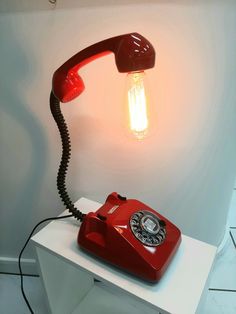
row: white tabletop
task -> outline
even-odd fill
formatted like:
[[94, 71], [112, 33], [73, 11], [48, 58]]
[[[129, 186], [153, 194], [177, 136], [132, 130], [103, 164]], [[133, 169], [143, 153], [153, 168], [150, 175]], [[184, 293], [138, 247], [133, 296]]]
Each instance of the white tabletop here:
[[[88, 272], [108, 286], [119, 289], [131, 295], [154, 308], [158, 308], [170, 313], [175, 313], [188, 314], [195, 313], [216, 253], [216, 247], [186, 236], [182, 235], [182, 241], [180, 246], [167, 270], [159, 282], [155, 284], [149, 284], [124, 273], [120, 270], [110, 266], [80, 250], [77, 244], [77, 236], [80, 223], [73, 218], [66, 218], [68, 219], [54, 221], [50, 223], [38, 233], [31, 238], [37, 247], [38, 246], [47, 250], [70, 263]], [[75, 204], [78, 209], [85, 213], [97, 210], [102, 204], [81, 197]], [[68, 213], [66, 210], [63, 215]]]

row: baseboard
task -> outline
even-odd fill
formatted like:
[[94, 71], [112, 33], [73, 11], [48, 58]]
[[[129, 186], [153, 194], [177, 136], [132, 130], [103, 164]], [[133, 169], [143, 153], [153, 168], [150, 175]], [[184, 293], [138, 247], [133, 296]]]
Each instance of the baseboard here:
[[[0, 273], [10, 273], [19, 274], [18, 262], [18, 258], [6, 257], [0, 256]], [[22, 258], [21, 260], [22, 272], [25, 274], [34, 275], [38, 275], [38, 271], [35, 259], [28, 259]]]

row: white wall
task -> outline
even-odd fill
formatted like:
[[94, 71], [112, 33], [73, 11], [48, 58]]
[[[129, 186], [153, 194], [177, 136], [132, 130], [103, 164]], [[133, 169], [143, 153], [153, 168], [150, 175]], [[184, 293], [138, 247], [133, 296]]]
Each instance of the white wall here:
[[[0, 61], [1, 77], [0, 82], [1, 124], [1, 171], [0, 256], [16, 257], [30, 230], [40, 219], [60, 213], [63, 208], [56, 192], [56, 176], [60, 153], [60, 142], [57, 129], [50, 114], [48, 102], [53, 72], [66, 60], [81, 49], [100, 40], [120, 34], [135, 31], [139, 32], [148, 38], [156, 48], [157, 56], [156, 68], [148, 71], [149, 86], [152, 93], [153, 119], [149, 137], [142, 142], [135, 141], [128, 133], [123, 122], [124, 75], [117, 73], [112, 54], [81, 69], [81, 73], [87, 88], [82, 97], [62, 106], [72, 134], [73, 155], [68, 178], [68, 184], [73, 200], [83, 196], [103, 202], [109, 192], [116, 191], [131, 198], [137, 198], [152, 206], [177, 224], [185, 234], [216, 245], [221, 241], [224, 231], [228, 208], [236, 172], [236, 143], [235, 139], [236, 119], [235, 99], [236, 67], [235, 61], [236, 55], [236, 1], [106, 1], [82, 1], [80, 7], [76, 1], [58, 1], [57, 7], [53, 9], [46, 0], [41, 7], [34, 0], [29, 7], [26, 0], [11, 6], [4, 0], [0, 6]], [[30, 258], [33, 254], [30, 249], [26, 255]]]

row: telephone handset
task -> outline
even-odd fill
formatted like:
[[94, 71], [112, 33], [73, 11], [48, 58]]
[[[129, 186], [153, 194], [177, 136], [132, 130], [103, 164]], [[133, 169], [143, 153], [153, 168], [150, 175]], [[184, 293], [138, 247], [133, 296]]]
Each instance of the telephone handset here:
[[155, 282], [159, 280], [170, 262], [181, 241], [181, 234], [179, 229], [167, 219], [140, 201], [132, 199], [127, 199], [114, 192], [107, 197], [105, 204], [95, 212], [92, 212], [86, 215], [82, 223], [78, 236], [78, 243], [80, 247], [91, 253], [96, 255], [112, 264], [117, 266], [141, 278], [151, 282]]

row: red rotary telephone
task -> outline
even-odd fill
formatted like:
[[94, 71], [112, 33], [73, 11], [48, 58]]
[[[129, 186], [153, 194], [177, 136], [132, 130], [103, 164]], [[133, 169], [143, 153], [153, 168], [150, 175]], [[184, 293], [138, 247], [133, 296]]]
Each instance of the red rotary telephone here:
[[114, 192], [108, 196], [104, 205], [95, 212], [91, 212], [84, 217], [78, 236], [78, 242], [80, 247], [121, 268], [137, 276], [149, 281], [154, 282], [159, 280], [170, 262], [181, 241], [181, 234], [179, 229], [173, 224], [161, 215], [140, 201], [132, 199], [127, 199]]
[[181, 241], [181, 234], [178, 228], [165, 218], [154, 210], [137, 200], [127, 199], [114, 192], [109, 195], [104, 205], [94, 213], [84, 214], [75, 207], [67, 192], [65, 179], [71, 152], [69, 132], [60, 107], [60, 102], [68, 102], [79, 96], [84, 91], [84, 82], [77, 72], [81, 67], [94, 60], [109, 53], [113, 53], [118, 71], [122, 73], [138, 72], [154, 67], [155, 61], [155, 51], [151, 43], [138, 33], [131, 33], [110, 38], [97, 43], [84, 49], [73, 56], [54, 72], [52, 83], [52, 91], [50, 97], [50, 108], [59, 130], [62, 142], [62, 156], [57, 178], [57, 187], [63, 203], [73, 216], [82, 222], [78, 237], [80, 247], [117, 266], [129, 272], [146, 280], [154, 282], [158, 281], [164, 272]]

